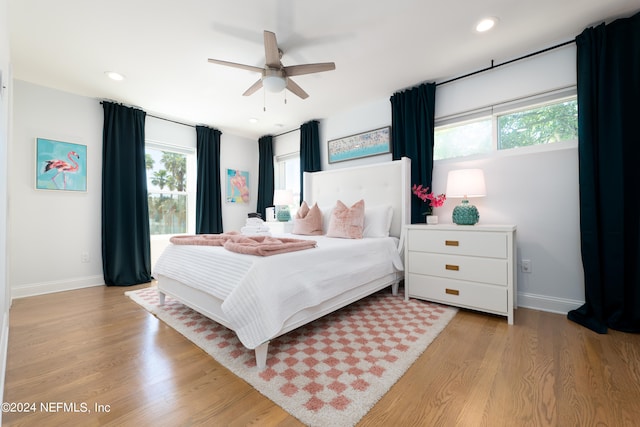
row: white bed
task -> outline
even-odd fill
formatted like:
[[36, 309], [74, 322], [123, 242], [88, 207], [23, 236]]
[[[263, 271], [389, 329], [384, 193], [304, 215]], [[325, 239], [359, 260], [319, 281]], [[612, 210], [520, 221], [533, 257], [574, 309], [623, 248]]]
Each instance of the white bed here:
[[[334, 206], [339, 199], [349, 206], [362, 198], [365, 202], [365, 209], [385, 205], [391, 206], [393, 213], [389, 234], [391, 238], [342, 239], [323, 236], [306, 236], [292, 235], [287, 237], [314, 239], [319, 243], [317, 248], [266, 257], [236, 254], [219, 247], [171, 245], [158, 260], [154, 274], [157, 278], [161, 304], [166, 294], [234, 331], [247, 348], [255, 349], [257, 367], [262, 370], [266, 365], [269, 341], [292, 330], [389, 286], [396, 294], [399, 281], [403, 275], [399, 254], [402, 249], [402, 229], [409, 222], [410, 184], [410, 159], [405, 158], [397, 161], [304, 174], [304, 196], [309, 205], [316, 203], [322, 209]], [[286, 289], [278, 284], [285, 282], [298, 285]], [[349, 252], [340, 253], [344, 247], [350, 247]], [[240, 304], [249, 305], [241, 311]], [[374, 262], [367, 266], [366, 259]]]

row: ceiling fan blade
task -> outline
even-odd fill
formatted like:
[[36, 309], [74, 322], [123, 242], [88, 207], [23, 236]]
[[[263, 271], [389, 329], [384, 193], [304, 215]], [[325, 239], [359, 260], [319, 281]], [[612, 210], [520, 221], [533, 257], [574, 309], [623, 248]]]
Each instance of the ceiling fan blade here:
[[273, 68], [281, 68], [280, 59], [280, 52], [278, 47], [275, 33], [264, 30], [264, 42], [266, 62], [266, 66]]
[[258, 90], [263, 87], [262, 79], [260, 79], [257, 81], [243, 93], [243, 96], [249, 96], [256, 92]]
[[323, 63], [307, 64], [288, 66], [284, 67], [284, 71], [287, 76], [293, 76], [302, 75], [321, 72], [335, 70], [335, 63], [332, 62], [328, 63]]
[[287, 89], [296, 95], [303, 99], [307, 99], [309, 95], [298, 85], [292, 80], [288, 78], [287, 77], [287, 82], [286, 89]]
[[220, 60], [212, 59], [208, 59], [208, 62], [221, 65], [237, 68], [243, 69], [256, 72], [262, 73], [263, 69], [263, 68], [259, 67], [242, 64], [231, 62]]

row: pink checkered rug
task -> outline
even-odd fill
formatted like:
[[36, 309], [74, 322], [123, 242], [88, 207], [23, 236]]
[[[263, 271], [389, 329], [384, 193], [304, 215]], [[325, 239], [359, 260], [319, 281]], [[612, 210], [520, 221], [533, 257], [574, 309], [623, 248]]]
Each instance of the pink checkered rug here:
[[309, 426], [354, 426], [406, 371], [455, 315], [457, 309], [417, 300], [404, 301], [403, 295], [393, 296], [389, 290], [379, 292], [271, 341], [266, 370], [257, 371], [253, 350], [245, 349], [233, 332], [174, 300], [167, 297], [164, 307], [158, 306], [157, 290], [152, 287], [126, 293], [129, 297], [178, 331], [282, 408]]

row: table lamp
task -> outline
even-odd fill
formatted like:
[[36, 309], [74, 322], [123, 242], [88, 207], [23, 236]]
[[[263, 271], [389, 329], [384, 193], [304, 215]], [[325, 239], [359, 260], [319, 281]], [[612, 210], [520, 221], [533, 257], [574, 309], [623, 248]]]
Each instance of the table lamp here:
[[470, 204], [468, 198], [486, 196], [486, 189], [484, 175], [482, 169], [462, 169], [458, 170], [449, 171], [447, 181], [446, 194], [448, 198], [462, 198], [461, 204], [455, 207], [452, 215], [452, 219], [455, 224], [462, 225], [473, 225], [477, 223], [479, 219], [479, 213], [476, 207]]
[[282, 222], [286, 222], [291, 220], [291, 215], [289, 209], [289, 205], [293, 204], [293, 194], [292, 190], [275, 190], [274, 192], [273, 203], [276, 208], [276, 217], [278, 221]]

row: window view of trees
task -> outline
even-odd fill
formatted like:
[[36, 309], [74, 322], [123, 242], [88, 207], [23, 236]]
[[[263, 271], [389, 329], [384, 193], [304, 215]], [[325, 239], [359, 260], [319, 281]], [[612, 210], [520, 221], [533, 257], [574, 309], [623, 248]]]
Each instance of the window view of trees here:
[[578, 115], [577, 100], [568, 101], [549, 105], [505, 115], [498, 116], [498, 149], [505, 149], [571, 140], [576, 140], [578, 136], [578, 126], [577, 119]]
[[163, 151], [151, 148], [146, 148], [146, 160], [150, 229], [151, 235], [165, 234], [187, 233], [187, 199], [186, 186], [187, 160], [185, 155], [168, 151]]
[[[578, 115], [577, 100], [573, 98], [506, 114], [489, 116], [475, 120], [436, 127], [434, 134], [434, 160], [488, 153], [494, 150], [502, 150], [578, 139]], [[494, 137], [494, 122], [496, 128]]]

